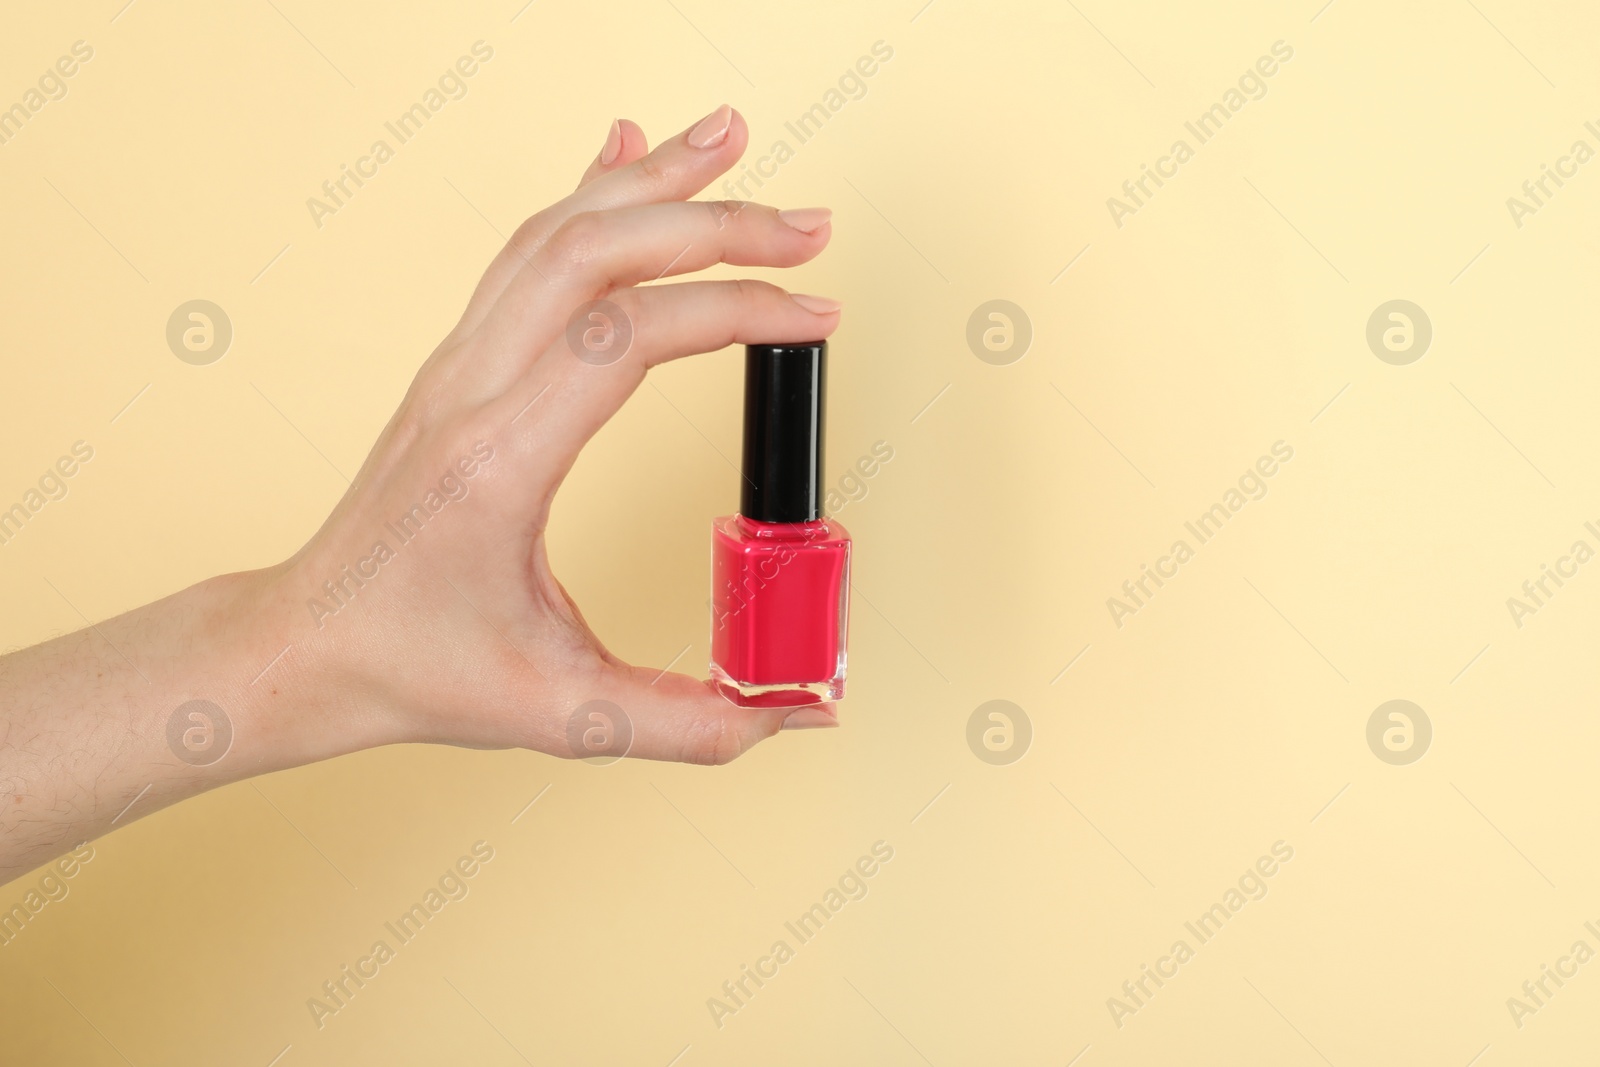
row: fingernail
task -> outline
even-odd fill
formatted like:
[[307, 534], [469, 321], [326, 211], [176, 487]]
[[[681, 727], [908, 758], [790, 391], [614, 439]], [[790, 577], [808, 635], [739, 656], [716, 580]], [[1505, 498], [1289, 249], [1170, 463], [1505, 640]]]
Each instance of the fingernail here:
[[836, 727], [838, 723], [836, 714], [819, 707], [808, 707], [794, 711], [786, 717], [780, 728], [784, 730]]
[[807, 294], [789, 293], [790, 298], [801, 307], [815, 314], [826, 314], [838, 311], [843, 306], [839, 300]]
[[622, 133], [619, 120], [614, 120], [609, 130], [603, 147], [599, 157], [599, 164], [608, 165], [616, 159], [622, 146]]
[[779, 219], [792, 228], [807, 233], [814, 232], [831, 219], [831, 209], [825, 208], [782, 209], [778, 213]]
[[687, 138], [689, 145], [698, 148], [709, 148], [717, 146], [725, 140], [731, 124], [732, 110], [729, 105], [724, 104], [705, 118], [690, 131]]

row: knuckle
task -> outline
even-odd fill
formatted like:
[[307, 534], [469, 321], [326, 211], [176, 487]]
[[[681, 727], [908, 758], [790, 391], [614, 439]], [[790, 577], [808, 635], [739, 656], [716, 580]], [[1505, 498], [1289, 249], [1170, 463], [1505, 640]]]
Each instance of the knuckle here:
[[715, 225], [720, 229], [737, 220], [742, 211], [748, 206], [747, 202], [736, 200], [713, 200], [703, 202], [710, 213]]
[[432, 421], [427, 410], [429, 406], [426, 400], [408, 398], [397, 411], [392, 421], [392, 428], [393, 439], [401, 449], [407, 449], [415, 442], [423, 437]]
[[544, 248], [545, 258], [559, 268], [580, 269], [598, 260], [604, 251], [606, 239], [606, 226], [601, 216], [594, 212], [581, 212], [565, 220], [550, 237]]
[[470, 358], [470, 354], [466, 350], [447, 354], [452, 358], [441, 360], [438, 352], [420, 370], [391, 420], [390, 429], [394, 440], [407, 447], [439, 431], [451, 422], [448, 383], [458, 367], [461, 359]]
[[737, 303], [764, 305], [774, 297], [782, 294], [783, 290], [775, 284], [755, 279], [742, 278], [730, 281], [730, 295]]
[[640, 180], [646, 184], [653, 187], [660, 186], [666, 182], [667, 175], [660, 162], [653, 153], [649, 153], [639, 159], [635, 165]]
[[548, 221], [545, 212], [539, 212], [524, 220], [513, 233], [508, 242], [511, 249], [526, 254], [539, 247], [548, 228]]

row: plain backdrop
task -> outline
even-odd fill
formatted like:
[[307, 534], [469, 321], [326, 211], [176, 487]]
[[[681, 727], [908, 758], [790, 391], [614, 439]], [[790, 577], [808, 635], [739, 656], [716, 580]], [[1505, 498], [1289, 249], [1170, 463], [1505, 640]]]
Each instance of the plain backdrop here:
[[[828, 480], [855, 495], [837, 515], [856, 538], [849, 691], [839, 730], [781, 736], [720, 770], [411, 747], [381, 750], [233, 786], [117, 830], [0, 956], [0, 1060], [21, 1064], [772, 1064], [1555, 1063], [1591, 1046], [1600, 966], [1583, 967], [1516, 1018], [1507, 1005], [1600, 921], [1594, 702], [1600, 566], [1578, 567], [1527, 615], [1507, 605], [1581, 539], [1600, 550], [1593, 339], [1600, 168], [1570, 155], [1600, 111], [1592, 8], [1486, 0], [1176, 3], [717, 3], [710, 0], [420, 4], [99, 0], [12, 10], [0, 39], [0, 107], [21, 101], [79, 40], [94, 51], [1, 149], [0, 508], [19, 501], [80, 440], [95, 454], [0, 552], [0, 647], [26, 646], [219, 574], [283, 560], [317, 527], [501, 242], [525, 216], [568, 192], [621, 115], [661, 140], [729, 101], [750, 120], [751, 199], [835, 209], [833, 246], [816, 262], [772, 279], [846, 302], [832, 350]], [[555, 569], [611, 649], [638, 663], [700, 671], [707, 657], [708, 523], [736, 507], [740, 358], [733, 350], [659, 368], [584, 454], [557, 501], [550, 533]], [[469, 885], [320, 1028], [308, 1004], [480, 840], [494, 850]], [[234, 338], [220, 361], [184, 363], [167, 346], [168, 316], [200, 298], [225, 310]], [[406, 144], [385, 130], [481, 40], [494, 53]], [[1409, 700], [1432, 727], [1425, 754], [1406, 764], [1367, 736], [1375, 708]], [[1431, 343], [1384, 359], [1368, 342], [1368, 320], [1396, 299], [1426, 315]], [[893, 856], [806, 942], [787, 930], [881, 841]], [[384, 138], [394, 153], [336, 212], [316, 219], [306, 203]], [[709, 1003], [749, 965], [771, 975], [718, 1020]], [[1011, 750], [986, 748], [981, 704], [1010, 701]], [[1229, 518], [1204, 544], [1185, 526], [1219, 503]], [[1186, 927], [1219, 902], [1229, 918], [1204, 944]], [[849, 472], [882, 441], [894, 457], [857, 486]], [[0, 909], [24, 900], [38, 873], [0, 889]], [[1203, 141], [1188, 128], [1216, 104], [1226, 116]], [[1272, 877], [1239, 881], [1281, 841]]]

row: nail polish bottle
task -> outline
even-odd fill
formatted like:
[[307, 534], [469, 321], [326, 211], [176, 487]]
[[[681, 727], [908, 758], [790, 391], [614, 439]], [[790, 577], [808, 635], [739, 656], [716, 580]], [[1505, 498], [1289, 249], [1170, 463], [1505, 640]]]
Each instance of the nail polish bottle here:
[[840, 699], [844, 692], [851, 541], [845, 529], [822, 514], [826, 362], [827, 342], [751, 345], [746, 347], [741, 501], [739, 514], [714, 519], [712, 543], [712, 675], [726, 699], [746, 707], [795, 706]]

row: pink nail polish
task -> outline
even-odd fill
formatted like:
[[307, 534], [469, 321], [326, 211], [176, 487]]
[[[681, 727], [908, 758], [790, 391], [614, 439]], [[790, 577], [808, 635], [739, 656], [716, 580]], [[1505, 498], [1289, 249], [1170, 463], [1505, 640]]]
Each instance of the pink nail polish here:
[[614, 120], [609, 130], [598, 161], [602, 166], [610, 164], [616, 159], [620, 152], [622, 144], [622, 133], [619, 120]]
[[802, 232], [811, 233], [819, 229], [831, 219], [831, 209], [824, 208], [781, 209], [778, 214], [779, 219], [789, 226]]
[[711, 148], [721, 144], [725, 139], [731, 124], [732, 110], [730, 106], [725, 104], [714, 111], [694, 127], [687, 136], [688, 143], [695, 148]]
[[808, 294], [790, 293], [790, 298], [801, 307], [815, 314], [827, 314], [840, 310], [842, 303], [837, 300]]
[[746, 361], [741, 513], [714, 520], [712, 554], [712, 675], [727, 700], [749, 707], [796, 706], [841, 699], [845, 686], [851, 541], [845, 529], [822, 514], [826, 341], [800, 344], [747, 345]]

